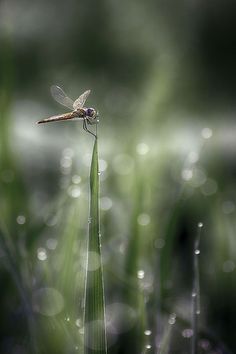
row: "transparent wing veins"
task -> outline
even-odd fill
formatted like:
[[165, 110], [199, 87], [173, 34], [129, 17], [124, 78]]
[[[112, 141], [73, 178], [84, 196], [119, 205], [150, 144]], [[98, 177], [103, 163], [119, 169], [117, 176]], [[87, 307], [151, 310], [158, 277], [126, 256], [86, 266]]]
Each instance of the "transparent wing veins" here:
[[74, 109], [74, 107], [73, 100], [68, 97], [63, 90], [59, 86], [53, 85], [52, 85], [50, 90], [53, 98], [59, 103], [72, 110]]
[[76, 109], [81, 108], [83, 107], [85, 103], [87, 98], [89, 95], [91, 91], [89, 90], [86, 91], [77, 98], [73, 104], [73, 108]]

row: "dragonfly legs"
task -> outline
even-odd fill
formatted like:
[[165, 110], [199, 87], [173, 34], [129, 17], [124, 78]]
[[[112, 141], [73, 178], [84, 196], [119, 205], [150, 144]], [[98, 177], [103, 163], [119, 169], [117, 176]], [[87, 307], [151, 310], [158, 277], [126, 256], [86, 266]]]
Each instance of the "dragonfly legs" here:
[[87, 126], [87, 122], [86, 117], [83, 121], [83, 129], [94, 136], [96, 139], [97, 137], [93, 132], [89, 130]]

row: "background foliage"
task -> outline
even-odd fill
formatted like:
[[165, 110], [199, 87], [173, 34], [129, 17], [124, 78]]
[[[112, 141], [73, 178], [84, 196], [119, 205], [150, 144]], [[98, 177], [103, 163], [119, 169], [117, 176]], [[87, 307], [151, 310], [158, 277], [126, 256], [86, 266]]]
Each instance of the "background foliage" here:
[[235, 1], [207, 1], [98, 1], [29, 1], [3, 0], [0, 4], [0, 221], [1, 292], [0, 297], [0, 352], [5, 353], [81, 353], [83, 333], [82, 327], [88, 210], [89, 206], [88, 179], [93, 140], [77, 122], [35, 126], [36, 120], [65, 111], [50, 98], [49, 90], [50, 84], [60, 84], [73, 99], [90, 87], [92, 91], [88, 103], [100, 111], [99, 134], [102, 250], [104, 267], [108, 344], [110, 353], [153, 353], [161, 346], [171, 353], [190, 353], [191, 335], [191, 292], [193, 280], [193, 248], [199, 222], [203, 222], [200, 263], [201, 305], [199, 350], [204, 353], [228, 353], [236, 348], [234, 329], [236, 311], [235, 302], [235, 170], [235, 102], [236, 72]]

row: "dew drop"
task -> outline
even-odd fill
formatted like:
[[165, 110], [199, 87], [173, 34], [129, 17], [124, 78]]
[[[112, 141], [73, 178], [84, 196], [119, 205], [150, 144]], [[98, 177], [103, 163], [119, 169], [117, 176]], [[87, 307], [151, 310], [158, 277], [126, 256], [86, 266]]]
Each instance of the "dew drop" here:
[[145, 346], [146, 349], [151, 349], [153, 347], [149, 344], [148, 344], [146, 345]]
[[81, 191], [79, 187], [75, 186], [71, 185], [73, 186], [70, 186], [68, 189], [68, 194], [73, 198], [77, 198], [81, 195]]
[[76, 319], [75, 323], [77, 327], [81, 327], [82, 323], [81, 319], [77, 318], [79, 319]]
[[79, 184], [81, 181], [81, 177], [78, 175], [73, 175], [72, 178], [72, 183], [77, 184]]
[[45, 248], [44, 248], [41, 247], [37, 249], [37, 258], [41, 261], [45, 261], [47, 258], [47, 253]]
[[21, 225], [25, 224], [26, 220], [26, 217], [23, 215], [18, 215], [16, 219], [16, 220], [19, 225]]
[[169, 324], [171, 325], [175, 324], [176, 320], [174, 318], [170, 318], [168, 321]]
[[198, 225], [199, 228], [202, 228], [203, 227], [203, 223], [201, 222], [199, 222]]
[[185, 338], [191, 338], [193, 335], [193, 330], [189, 328], [187, 328], [182, 331], [182, 336]]
[[191, 180], [193, 176], [193, 172], [192, 169], [183, 169], [181, 175], [183, 180], [187, 181]]
[[61, 167], [65, 169], [67, 169], [71, 167], [72, 163], [72, 158], [68, 156], [64, 156], [64, 158], [63, 156], [60, 162]]
[[145, 330], [144, 333], [146, 336], [150, 336], [152, 333], [152, 331], [150, 330]]
[[201, 254], [200, 253], [200, 250], [198, 249], [197, 249], [193, 252], [197, 255]]
[[139, 270], [138, 269], [137, 274], [138, 279], [143, 279], [145, 275], [145, 274], [144, 270]]

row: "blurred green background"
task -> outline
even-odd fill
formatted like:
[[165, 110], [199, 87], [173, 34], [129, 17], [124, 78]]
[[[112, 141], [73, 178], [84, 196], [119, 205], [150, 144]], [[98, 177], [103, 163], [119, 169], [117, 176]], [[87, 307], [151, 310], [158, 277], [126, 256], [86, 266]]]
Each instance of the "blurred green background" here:
[[100, 111], [99, 138], [101, 193], [101, 229], [107, 311], [109, 353], [157, 353], [167, 331], [169, 315], [174, 313], [175, 323], [168, 338], [169, 353], [190, 353], [191, 335], [191, 295], [193, 279], [193, 246], [199, 223], [202, 221], [200, 266], [201, 303], [199, 353], [234, 353], [236, 348], [235, 328], [236, 258], [235, 222], [236, 174], [235, 154], [236, 42], [235, 1], [149, 1], [79, 0], [56, 1], [2, 0], [0, 6], [0, 256], [1, 263], [0, 324], [0, 353], [82, 353], [84, 278], [89, 199], [88, 178], [93, 140], [77, 121], [37, 126], [35, 121], [67, 111], [51, 99], [49, 89], [52, 84], [58, 84], [74, 99], [87, 89], [92, 91], [87, 103]]

